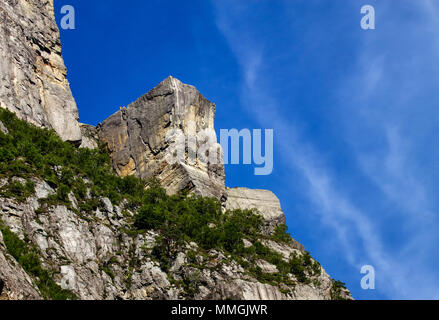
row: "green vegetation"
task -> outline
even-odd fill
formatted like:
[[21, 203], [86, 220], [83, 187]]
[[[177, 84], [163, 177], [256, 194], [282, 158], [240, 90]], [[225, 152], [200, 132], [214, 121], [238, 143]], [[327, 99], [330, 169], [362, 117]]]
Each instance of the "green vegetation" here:
[[111, 265], [113, 264], [117, 264], [118, 262], [116, 257], [112, 257], [112, 258], [100, 265], [100, 270], [103, 270], [113, 281], [115, 277], [115, 275], [113, 271], [112, 272]]
[[330, 295], [332, 300], [346, 300], [346, 299], [343, 294], [347, 289], [345, 285], [346, 284], [342, 282], [337, 280], [332, 280], [332, 284], [330, 292]]
[[[139, 232], [150, 230], [159, 231], [160, 235], [156, 240], [156, 244], [152, 251], [152, 256], [157, 260], [164, 271], [168, 271], [177, 254], [181, 251], [184, 243], [196, 242], [200, 249], [200, 254], [211, 249], [221, 250], [242, 266], [250, 274], [262, 282], [278, 285], [283, 284], [294, 285], [287, 274], [293, 274], [300, 283], [311, 284], [311, 278], [321, 275], [321, 268], [318, 262], [313, 261], [309, 253], [292, 255], [287, 262], [280, 253], [274, 251], [263, 245], [262, 240], [272, 240], [282, 242], [291, 242], [291, 236], [287, 234], [285, 225], [278, 227], [272, 236], [268, 236], [262, 233], [263, 222], [261, 216], [251, 210], [237, 210], [222, 212], [221, 204], [217, 199], [191, 196], [184, 194], [169, 196], [157, 182], [152, 181], [143, 196], [140, 207], [135, 215], [134, 226]], [[276, 266], [279, 272], [272, 274], [264, 273], [256, 264], [260, 258]], [[190, 263], [196, 264], [196, 253], [192, 249], [186, 254]], [[244, 239], [248, 240], [253, 244], [248, 247], [244, 246]]]
[[33, 181], [27, 180], [25, 184], [19, 181], [15, 180], [10, 180], [6, 185], [1, 188], [0, 189], [0, 196], [8, 198], [9, 197], [13, 197], [19, 200], [19, 201], [23, 201], [33, 194], [34, 194], [35, 190], [35, 184]]
[[221, 210], [221, 204], [217, 199], [189, 196], [183, 194], [168, 196], [163, 188], [153, 181], [145, 192], [142, 201], [143, 205], [138, 209], [135, 217], [134, 226], [139, 230], [158, 230], [162, 235], [162, 242], [167, 252], [172, 252], [172, 246], [187, 242], [194, 241], [205, 250], [214, 248], [223, 249], [230, 253], [240, 253], [244, 250], [243, 238], [256, 238], [259, 234], [262, 221], [261, 217], [248, 210], [227, 211], [224, 215]]
[[282, 224], [275, 228], [273, 235], [273, 239], [279, 242], [290, 243], [292, 240], [291, 235], [287, 232], [288, 228], [285, 224]]
[[58, 300], [74, 300], [78, 298], [70, 291], [63, 289], [58, 285], [57, 285], [53, 279], [53, 274], [42, 266], [39, 256], [40, 255], [37, 249], [29, 245], [6, 227], [0, 222], [0, 232], [2, 233], [4, 242], [8, 251], [23, 268], [27, 273], [35, 277], [38, 288], [45, 299]]
[[[6, 178], [19, 177], [27, 179], [34, 177], [40, 178], [44, 180], [57, 190], [57, 194], [50, 197], [47, 201], [49, 205], [59, 203], [68, 205], [68, 194], [71, 190], [80, 202], [81, 210], [87, 211], [97, 207], [96, 198], [101, 197], [108, 197], [114, 204], [118, 204], [124, 198], [134, 204], [140, 199], [145, 185], [144, 181], [133, 177], [121, 178], [114, 174], [108, 153], [102, 144], [98, 150], [78, 148], [71, 144], [62, 141], [53, 130], [41, 129], [17, 118], [13, 113], [0, 108], [0, 120], [9, 129], [9, 134], [0, 133], [0, 178]], [[14, 197], [18, 200], [23, 200], [33, 191], [30, 185], [22, 186], [15, 182], [2, 191], [2, 196]], [[86, 200], [87, 189], [89, 189], [93, 200]]]
[[[197, 260], [199, 256], [207, 257], [210, 249], [221, 250], [228, 259], [235, 261], [243, 267], [246, 273], [265, 283], [294, 286], [295, 282], [291, 280], [290, 274], [294, 275], [298, 283], [318, 283], [317, 277], [321, 274], [321, 267], [308, 253], [291, 255], [288, 259], [265, 245], [266, 241], [274, 241], [280, 243], [290, 243], [292, 239], [285, 224], [277, 227], [272, 235], [268, 236], [262, 232], [263, 222], [262, 217], [253, 210], [236, 210], [223, 212], [220, 202], [215, 199], [189, 195], [185, 192], [175, 195], [169, 196], [157, 181], [145, 181], [132, 176], [120, 178], [113, 171], [106, 147], [102, 145], [96, 150], [80, 149], [69, 143], [64, 142], [51, 130], [41, 129], [20, 120], [10, 112], [0, 108], [0, 119], [9, 130], [9, 134], [0, 133], [0, 179], [7, 179], [7, 183], [0, 189], [0, 196], [14, 198], [19, 201], [23, 201], [35, 192], [34, 178], [38, 178], [47, 182], [57, 192], [46, 199], [40, 200], [42, 206], [38, 211], [43, 211], [54, 205], [62, 204], [70, 207], [69, 194], [72, 192], [78, 201], [79, 210], [75, 210], [81, 218], [90, 219], [93, 213], [101, 204], [99, 198], [108, 197], [113, 204], [119, 204], [123, 199], [127, 201], [123, 208], [136, 212], [131, 229], [121, 230], [132, 236], [150, 230], [160, 233], [151, 252], [152, 258], [159, 262], [162, 270], [168, 272], [178, 252], [185, 251], [186, 243], [195, 242], [199, 249], [188, 250], [187, 255], [190, 265], [201, 269], [205, 267]], [[42, 267], [37, 249], [28, 245], [6, 228], [1, 228], [9, 251], [30, 275], [34, 276], [43, 295], [48, 299], [75, 299], [74, 295], [56, 285], [52, 278], [52, 274]], [[139, 267], [140, 262], [133, 256], [125, 276], [126, 284], [130, 286], [133, 270]], [[264, 272], [257, 266], [258, 260], [264, 260], [276, 266], [278, 272], [270, 274]], [[196, 292], [197, 279], [183, 279], [182, 285], [190, 296]], [[113, 279], [112, 264], [117, 261], [113, 258], [99, 267]], [[342, 288], [339, 282], [335, 282], [330, 294], [339, 298]], [[250, 241], [251, 245], [244, 245], [245, 240]]]

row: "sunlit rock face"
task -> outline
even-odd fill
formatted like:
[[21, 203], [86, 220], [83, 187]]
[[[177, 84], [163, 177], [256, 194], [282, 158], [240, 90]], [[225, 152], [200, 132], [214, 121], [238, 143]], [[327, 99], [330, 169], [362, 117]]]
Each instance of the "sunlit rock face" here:
[[18, 0], [1, 0], [0, 5], [0, 106], [14, 112], [22, 119], [41, 127], [53, 128], [63, 140], [79, 143], [81, 139], [81, 133], [78, 121], [78, 111], [66, 77], [66, 70], [62, 56], [60, 38], [54, 15], [53, 0], [43, 0], [38, 1]]
[[273, 192], [266, 190], [260, 190], [244, 188], [227, 188], [227, 194], [226, 209], [232, 210], [239, 209], [252, 209], [256, 208], [263, 218], [264, 220], [266, 233], [270, 233], [278, 226], [285, 223], [285, 216], [281, 208], [280, 202]]
[[[224, 169], [220, 147], [216, 150], [216, 161], [203, 161], [197, 153], [202, 146], [208, 142], [207, 133], [214, 133], [214, 127], [215, 105], [202, 96], [193, 86], [187, 85], [170, 76], [148, 93], [126, 107], [121, 109], [103, 122], [98, 128], [100, 140], [106, 143], [111, 154], [113, 165], [117, 173], [122, 176], [135, 175], [142, 178], [149, 179], [154, 177], [160, 180], [169, 193], [175, 193], [181, 190], [186, 189], [200, 195], [211, 196], [221, 199], [224, 195]], [[212, 144], [216, 144], [216, 137], [212, 136]]]

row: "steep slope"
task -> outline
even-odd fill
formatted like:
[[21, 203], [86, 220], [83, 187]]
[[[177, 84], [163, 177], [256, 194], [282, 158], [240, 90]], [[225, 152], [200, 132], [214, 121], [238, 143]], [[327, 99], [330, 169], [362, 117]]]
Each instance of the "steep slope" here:
[[0, 107], [12, 111], [21, 118], [40, 127], [53, 128], [63, 140], [79, 143], [81, 139], [81, 133], [78, 122], [78, 112], [66, 76], [66, 70], [61, 53], [61, 46], [58, 29], [55, 21], [52, 0], [31, 1], [25, 0], [0, 0]]

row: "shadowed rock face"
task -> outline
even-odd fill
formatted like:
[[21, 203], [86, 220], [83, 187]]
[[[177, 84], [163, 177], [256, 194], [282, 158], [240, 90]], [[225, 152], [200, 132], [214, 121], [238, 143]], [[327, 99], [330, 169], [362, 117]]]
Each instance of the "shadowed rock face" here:
[[14, 112], [21, 118], [40, 127], [53, 128], [63, 140], [79, 143], [81, 139], [81, 133], [78, 123], [78, 112], [66, 76], [66, 70], [61, 53], [61, 46], [59, 32], [54, 17], [53, 0], [28, 1], [24, 0], [1, 0], [0, 5], [0, 106]]
[[[175, 193], [183, 189], [187, 189], [204, 196], [213, 196], [219, 199], [224, 196], [224, 167], [220, 158], [219, 164], [207, 164], [197, 158], [194, 162], [188, 158], [189, 149], [187, 147], [189, 139], [193, 139], [196, 135], [206, 129], [214, 129], [215, 105], [207, 100], [192, 86], [184, 84], [170, 76], [148, 93], [108, 118], [98, 127], [99, 139], [107, 144], [111, 154], [113, 165], [118, 174], [122, 176], [133, 175], [147, 179], [154, 177], [158, 178], [169, 193]], [[186, 140], [183, 160], [173, 164], [168, 157], [175, 141], [167, 135], [174, 130], [181, 130]]]
[[80, 125], [82, 137], [82, 141], [80, 147], [81, 148], [86, 148], [93, 149], [98, 148], [98, 145], [99, 141], [97, 133], [97, 129], [93, 126], [81, 123]]

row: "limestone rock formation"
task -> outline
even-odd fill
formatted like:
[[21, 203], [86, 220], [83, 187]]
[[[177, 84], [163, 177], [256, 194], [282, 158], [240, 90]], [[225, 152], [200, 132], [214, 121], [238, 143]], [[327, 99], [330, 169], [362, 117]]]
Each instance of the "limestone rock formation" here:
[[[226, 188], [227, 199], [225, 203], [225, 210], [246, 209], [250, 209], [248, 210], [256, 209], [259, 214], [263, 217], [264, 227], [264, 232], [267, 234], [272, 234], [276, 227], [286, 223], [286, 219], [279, 200], [274, 193], [268, 190], [259, 190], [244, 188]], [[304, 246], [295, 240], [293, 238], [290, 246], [304, 253], [305, 249]], [[285, 251], [286, 249], [282, 249], [276, 248], [275, 251]], [[274, 245], [269, 245], [267, 246], [271, 247]]]
[[[212, 196], [220, 199], [224, 194], [224, 167], [219, 153], [217, 163], [207, 163], [197, 157], [196, 152], [201, 143], [199, 138], [192, 149], [188, 147], [191, 141], [201, 132], [208, 131], [212, 132], [214, 128], [215, 105], [202, 96], [193, 86], [187, 85], [170, 76], [148, 93], [126, 107], [118, 111], [107, 119], [98, 127], [100, 140], [106, 143], [111, 154], [114, 168], [120, 176], [134, 175], [147, 179], [154, 177], [160, 180], [169, 193], [175, 193], [181, 190], [185, 189], [204, 196]], [[177, 139], [181, 144], [175, 149], [181, 148], [184, 154], [174, 162], [170, 160], [169, 156], [173, 157], [173, 149]]]
[[66, 70], [61, 53], [61, 46], [59, 33], [54, 16], [53, 0], [30, 1], [26, 0], [1, 0], [0, 5], [0, 106], [16, 113], [19, 117], [40, 127], [53, 128], [63, 140], [79, 143], [81, 139], [81, 134], [78, 122], [78, 114], [77, 107], [72, 95], [69, 84], [66, 78]]

